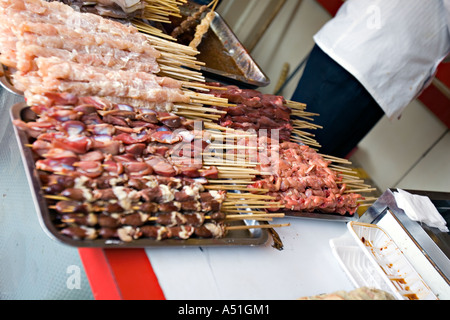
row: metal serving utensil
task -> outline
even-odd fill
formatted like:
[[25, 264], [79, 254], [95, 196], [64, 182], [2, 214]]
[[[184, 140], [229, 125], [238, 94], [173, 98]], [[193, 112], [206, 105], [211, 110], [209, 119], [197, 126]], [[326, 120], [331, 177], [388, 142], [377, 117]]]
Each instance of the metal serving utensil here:
[[2, 64], [0, 64], [0, 84], [3, 88], [12, 93], [17, 95], [22, 96], [24, 95], [23, 92], [15, 88], [11, 82], [5, 69], [7, 70], [7, 67]]

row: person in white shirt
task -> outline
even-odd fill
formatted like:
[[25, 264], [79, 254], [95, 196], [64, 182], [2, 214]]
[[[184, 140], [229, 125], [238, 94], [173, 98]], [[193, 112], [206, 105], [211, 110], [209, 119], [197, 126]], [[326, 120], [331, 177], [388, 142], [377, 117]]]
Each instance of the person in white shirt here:
[[391, 120], [399, 118], [405, 107], [423, 91], [432, 81], [438, 65], [450, 54], [450, 0], [346, 0], [334, 18], [324, 25], [314, 37], [315, 45], [309, 56], [302, 76], [291, 100], [306, 103], [308, 111], [320, 114], [315, 122], [324, 128], [314, 131], [316, 139], [321, 145], [320, 152], [339, 157], [347, 157], [360, 141], [372, 128], [384, 114]]

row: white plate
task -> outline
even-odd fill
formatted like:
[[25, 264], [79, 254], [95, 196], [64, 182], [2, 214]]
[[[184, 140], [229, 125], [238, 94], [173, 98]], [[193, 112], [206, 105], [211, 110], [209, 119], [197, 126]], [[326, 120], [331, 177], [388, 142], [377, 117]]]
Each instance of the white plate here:
[[351, 235], [368, 260], [370, 261], [375, 271], [384, 282], [392, 293], [399, 299], [409, 300], [436, 300], [437, 298], [428, 286], [406, 258], [403, 253], [385, 231], [376, 225], [352, 221], [347, 224]]
[[399, 299], [376, 270], [374, 265], [366, 256], [361, 248], [356, 243], [350, 235], [347, 234], [342, 237], [333, 239], [330, 240], [330, 245], [334, 255], [352, 283], [356, 288], [367, 287], [382, 290], [390, 293], [395, 297]]

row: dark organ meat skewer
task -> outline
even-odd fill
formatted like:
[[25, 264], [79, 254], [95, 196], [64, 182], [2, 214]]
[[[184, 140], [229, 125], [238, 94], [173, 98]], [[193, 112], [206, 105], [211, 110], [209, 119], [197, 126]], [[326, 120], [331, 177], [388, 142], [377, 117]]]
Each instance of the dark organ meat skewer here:
[[[264, 134], [275, 139], [277, 134], [280, 141], [290, 141], [291, 135], [297, 131], [294, 127], [297, 120], [293, 119], [298, 116], [307, 117], [310, 121], [310, 117], [315, 115], [304, 111], [304, 105], [295, 103], [288, 101], [282, 96], [268, 94], [264, 94], [257, 90], [253, 89], [243, 89], [233, 85], [223, 85], [219, 83], [207, 83], [211, 89], [209, 93], [217, 97], [224, 98], [228, 100], [230, 104], [235, 104], [225, 109], [226, 113], [216, 122], [224, 127], [249, 131], [260, 132], [265, 131]], [[314, 128], [313, 124], [307, 125]]]
[[101, 176], [103, 174], [117, 174], [126, 173], [132, 176], [136, 176], [154, 173], [158, 175], [168, 176], [183, 175], [191, 177], [217, 177], [217, 169], [203, 170], [201, 161], [195, 161], [187, 151], [200, 154], [206, 145], [201, 129], [198, 136], [194, 128], [194, 121], [168, 113], [158, 113], [151, 110], [137, 114], [126, 106], [113, 104], [104, 99], [89, 97], [78, 98], [72, 95], [50, 95], [54, 105], [50, 106], [35, 105], [30, 108], [40, 116], [36, 121], [26, 123], [19, 120], [15, 121], [15, 125], [24, 130], [36, 140], [32, 143], [32, 149], [43, 158], [36, 161], [37, 169], [62, 173], [75, 172], [93, 177]]
[[74, 239], [81, 240], [91, 240], [99, 238], [108, 239], [119, 239], [125, 242], [130, 242], [134, 240], [145, 238], [159, 241], [167, 239], [177, 239], [186, 240], [195, 236], [201, 238], [223, 238], [226, 234], [226, 226], [222, 223], [217, 223], [209, 222], [197, 227], [186, 225], [176, 226], [170, 227], [158, 225], [146, 225], [138, 228], [130, 226], [115, 228], [102, 227], [98, 229], [86, 226], [74, 225], [62, 229], [62, 233]]
[[202, 5], [193, 13], [180, 23], [180, 25], [174, 28], [171, 33], [170, 35], [174, 38], [176, 39], [180, 38], [183, 34], [190, 34], [195, 32], [195, 29], [198, 24], [202, 14], [208, 9], [208, 5]]
[[[215, 167], [203, 167], [202, 160], [192, 158], [197, 154], [201, 156], [209, 143], [202, 127], [190, 120], [169, 113], [150, 110], [133, 111], [128, 106], [115, 104], [97, 97], [79, 97], [69, 94], [45, 94], [50, 104], [30, 106], [36, 117], [33, 121], [14, 120], [15, 126], [26, 132], [30, 140], [30, 147], [35, 157], [35, 164], [48, 206], [63, 234], [77, 238], [110, 237], [125, 241], [152, 235], [158, 230], [164, 232], [164, 236], [157, 236], [158, 239], [177, 237], [207, 235], [209, 229], [211, 236], [223, 236], [225, 215], [220, 211], [227, 192], [220, 190], [207, 190], [208, 179], [218, 179], [219, 170]], [[202, 224], [208, 223], [210, 227], [205, 229]]]
[[[98, 189], [108, 195], [101, 200], [86, 201], [64, 200], [59, 200], [48, 207], [56, 212], [56, 217], [61, 223], [61, 232], [66, 235], [77, 238], [86, 238], [91, 239], [95, 236], [103, 238], [115, 238], [125, 241], [145, 237], [155, 230], [172, 231], [164, 237], [154, 236], [159, 240], [170, 237], [187, 238], [180, 234], [175, 234], [174, 230], [192, 230], [200, 228], [206, 223], [204, 219], [208, 218], [208, 223], [213, 223], [217, 225], [223, 224], [226, 216], [220, 212], [220, 207], [225, 197], [225, 192], [202, 191], [202, 185], [194, 182], [189, 186], [185, 185], [180, 189], [170, 188], [166, 185], [160, 185], [151, 189], [136, 190], [129, 187], [127, 194], [120, 186], [114, 193], [109, 189]], [[176, 195], [179, 200], [195, 198], [197, 200], [173, 201]], [[223, 233], [210, 235], [216, 237], [225, 235]], [[85, 194], [91, 190], [82, 189]], [[184, 234], [189, 237], [193, 233]], [[134, 196], [130, 196], [130, 192], [134, 193]], [[161, 195], [161, 189], [165, 192]], [[173, 177], [172, 181], [178, 179]]]

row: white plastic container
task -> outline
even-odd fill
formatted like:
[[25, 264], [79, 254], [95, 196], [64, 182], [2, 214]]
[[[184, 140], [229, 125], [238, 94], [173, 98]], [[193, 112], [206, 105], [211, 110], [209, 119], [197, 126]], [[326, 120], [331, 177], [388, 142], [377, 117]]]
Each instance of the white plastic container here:
[[355, 287], [360, 287], [365, 286], [380, 289], [390, 293], [400, 300], [436, 300], [437, 298], [406, 258], [402, 252], [386, 232], [376, 225], [352, 221], [347, 224], [350, 235], [330, 240], [330, 245], [335, 256]]

